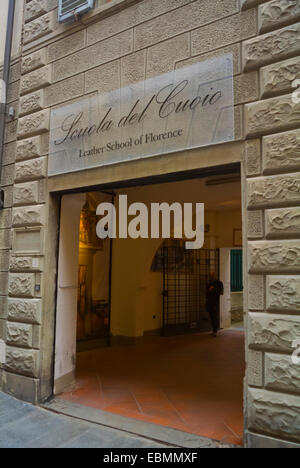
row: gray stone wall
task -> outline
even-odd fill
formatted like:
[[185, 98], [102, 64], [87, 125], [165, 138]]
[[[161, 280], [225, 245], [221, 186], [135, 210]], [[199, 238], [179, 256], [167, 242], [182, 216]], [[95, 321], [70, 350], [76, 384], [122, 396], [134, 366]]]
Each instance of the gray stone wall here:
[[292, 363], [293, 341], [300, 338], [299, 319], [299, 288], [300, 276], [299, 253], [299, 223], [300, 111], [300, 103], [292, 102], [293, 80], [299, 78], [300, 32], [300, 0], [264, 0], [112, 0], [111, 4], [97, 8], [83, 17], [80, 23], [60, 26], [57, 21], [57, 0], [25, 0], [22, 58], [12, 65], [9, 98], [17, 110], [16, 119], [7, 122], [4, 165], [1, 183], [5, 191], [5, 209], [0, 214], [0, 338], [7, 343], [6, 362], [0, 366], [0, 384], [2, 389], [19, 397], [35, 402], [48, 397], [52, 390], [52, 373], [55, 267], [54, 242], [49, 234], [57, 230], [52, 201], [47, 191], [47, 160], [50, 108], [91, 93], [105, 92], [205, 59], [231, 52], [234, 62], [236, 140], [246, 140], [243, 165], [243, 208], [245, 255], [245, 281], [244, 308], [247, 313], [247, 364], [245, 414], [246, 443], [250, 446], [299, 444], [299, 366]]
[[300, 48], [299, 23], [300, 1], [272, 0], [268, 2], [258, 2], [257, 15], [260, 35], [243, 43], [243, 70], [258, 70], [260, 83], [260, 101], [245, 105], [245, 120], [246, 146], [244, 168], [246, 174], [244, 207], [247, 212], [247, 222], [245, 258], [245, 272], [248, 277], [247, 292], [245, 299], [248, 312], [247, 337], [246, 418], [247, 424], [247, 442], [250, 447], [265, 445], [271, 447], [290, 446], [288, 441], [300, 444], [300, 401], [299, 394], [300, 364], [293, 362], [292, 355], [300, 341], [300, 301], [299, 297], [300, 285], [300, 219], [299, 215], [300, 193], [299, 169], [300, 165], [299, 139], [300, 115], [300, 99], [292, 99], [294, 80], [299, 79]]

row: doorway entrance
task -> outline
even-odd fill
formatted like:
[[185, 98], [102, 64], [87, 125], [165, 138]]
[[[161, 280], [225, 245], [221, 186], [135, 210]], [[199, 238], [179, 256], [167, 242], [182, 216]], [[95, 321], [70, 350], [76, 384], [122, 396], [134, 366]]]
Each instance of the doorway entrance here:
[[[242, 444], [243, 416], [244, 336], [242, 328], [232, 329], [232, 276], [231, 251], [242, 249], [237, 233], [242, 230], [241, 211], [241, 190], [239, 178], [235, 175], [219, 181], [218, 177], [199, 178], [124, 188], [112, 188], [115, 201], [119, 194], [126, 194], [129, 202], [141, 202], [148, 204], [154, 202], [205, 202], [205, 236], [203, 249], [192, 251], [184, 250], [184, 239], [143, 239], [114, 239], [105, 246], [82, 231], [90, 231], [81, 221], [87, 218], [94, 234], [97, 204], [103, 200], [111, 201], [111, 194], [97, 191], [66, 195], [62, 199], [57, 308], [57, 331], [54, 393], [64, 400], [114, 414], [236, 444]], [[211, 337], [209, 317], [205, 307], [208, 278], [212, 271], [224, 283], [224, 294], [220, 302], [221, 331], [217, 339]], [[67, 340], [63, 331], [68, 325]]]

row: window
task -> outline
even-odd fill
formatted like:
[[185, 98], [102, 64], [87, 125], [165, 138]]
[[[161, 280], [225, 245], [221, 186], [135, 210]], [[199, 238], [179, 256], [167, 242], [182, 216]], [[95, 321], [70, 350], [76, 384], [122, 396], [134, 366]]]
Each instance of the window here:
[[94, 7], [94, 0], [59, 0], [59, 5], [58, 12], [59, 22], [62, 23], [68, 21], [76, 20], [76, 16], [85, 13]]

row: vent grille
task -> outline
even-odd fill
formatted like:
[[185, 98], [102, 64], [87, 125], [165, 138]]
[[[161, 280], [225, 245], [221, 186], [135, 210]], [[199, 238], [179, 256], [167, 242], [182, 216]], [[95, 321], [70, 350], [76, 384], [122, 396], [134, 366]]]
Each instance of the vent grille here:
[[59, 0], [59, 5], [58, 14], [60, 23], [68, 21], [75, 20], [76, 16], [75, 15], [86, 13], [89, 10], [94, 7], [94, 0]]

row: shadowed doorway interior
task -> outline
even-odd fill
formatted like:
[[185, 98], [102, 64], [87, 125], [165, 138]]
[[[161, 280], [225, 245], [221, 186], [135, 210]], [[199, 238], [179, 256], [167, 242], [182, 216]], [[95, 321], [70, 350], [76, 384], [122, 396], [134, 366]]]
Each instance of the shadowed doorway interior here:
[[[100, 241], [95, 235], [97, 219], [96, 208], [101, 201], [111, 201], [111, 195], [95, 192], [81, 194], [78, 215], [78, 233], [76, 274], [71, 281], [61, 280], [60, 294], [71, 293], [68, 287], [76, 282], [76, 314], [71, 314], [72, 304], [68, 310], [76, 327], [74, 336], [77, 353], [75, 361], [71, 359], [68, 369], [73, 369], [73, 378], [66, 386], [59, 385], [55, 393], [63, 400], [148, 423], [152, 423], [238, 445], [242, 445], [243, 423], [243, 380], [245, 368], [244, 353], [242, 269], [241, 218], [241, 189], [239, 177], [234, 176], [227, 180], [197, 179], [114, 190], [116, 209], [118, 194], [127, 194], [129, 203], [142, 202], [148, 205], [157, 202], [205, 202], [205, 238], [203, 248], [194, 252], [184, 250], [185, 239], [136, 239], [126, 238]], [[209, 274], [213, 270], [224, 284], [224, 293], [220, 302], [220, 331], [217, 338], [211, 337], [209, 317], [205, 305], [205, 295]], [[77, 195], [65, 195], [63, 202], [67, 207], [66, 199]]]
[[110, 267], [110, 255], [111, 243], [110, 239], [100, 240], [96, 234], [96, 206], [101, 201], [102, 197], [95, 194], [87, 194], [85, 203], [80, 213], [78, 277], [77, 323], [77, 351], [81, 351], [103, 345], [109, 344], [109, 311], [110, 299], [109, 295]]

